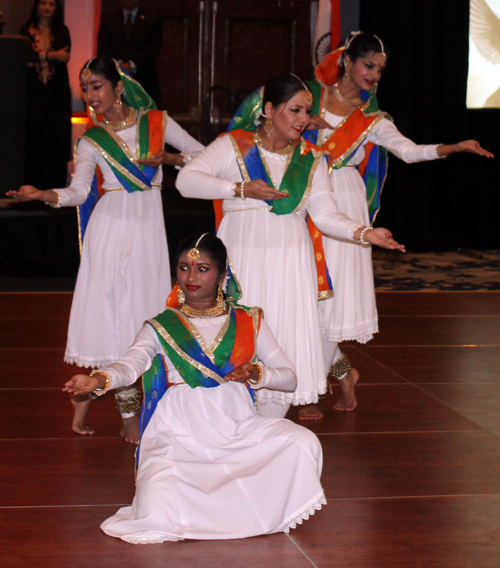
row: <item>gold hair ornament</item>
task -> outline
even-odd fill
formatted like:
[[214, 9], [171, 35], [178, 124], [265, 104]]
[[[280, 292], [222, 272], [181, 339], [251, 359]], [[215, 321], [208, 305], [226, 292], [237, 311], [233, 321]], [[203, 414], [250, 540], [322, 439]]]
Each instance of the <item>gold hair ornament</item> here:
[[200, 252], [198, 248], [197, 248], [202, 239], [209, 233], [207, 232], [206, 232], [198, 239], [194, 247], [189, 250], [187, 254], [187, 257], [189, 261], [193, 262], [200, 259]]

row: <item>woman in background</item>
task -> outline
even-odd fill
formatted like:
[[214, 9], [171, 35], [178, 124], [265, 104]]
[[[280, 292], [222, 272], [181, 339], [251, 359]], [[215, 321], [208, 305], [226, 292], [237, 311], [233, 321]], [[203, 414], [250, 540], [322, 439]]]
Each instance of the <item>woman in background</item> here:
[[35, 0], [29, 19], [20, 30], [20, 34], [28, 38], [29, 44], [27, 59], [26, 143], [25, 176], [25, 183], [44, 189], [55, 187], [65, 187], [67, 183], [67, 163], [72, 159], [71, 150], [71, 95], [67, 67], [70, 58], [71, 42], [69, 31], [64, 24], [60, 0]]

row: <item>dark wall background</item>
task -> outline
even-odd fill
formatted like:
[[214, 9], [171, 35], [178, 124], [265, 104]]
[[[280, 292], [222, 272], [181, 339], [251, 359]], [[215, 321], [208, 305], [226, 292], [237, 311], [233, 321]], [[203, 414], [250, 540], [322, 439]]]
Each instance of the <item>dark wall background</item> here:
[[498, 134], [500, 125], [500, 111], [495, 109], [467, 110], [465, 105], [468, 58], [469, 0], [406, 0], [400, 3], [389, 0], [360, 0], [360, 29], [378, 34], [390, 49], [390, 59], [378, 90], [380, 107], [392, 115], [400, 131], [417, 143], [452, 143], [466, 139], [476, 139], [498, 157], [491, 160], [468, 154], [451, 155], [447, 160], [406, 165], [393, 156], [389, 158], [389, 171], [382, 199], [382, 209], [376, 224], [390, 227], [398, 239], [414, 250], [450, 250], [458, 248], [500, 248], [500, 238], [497, 219], [500, 200], [498, 181], [500, 146]]

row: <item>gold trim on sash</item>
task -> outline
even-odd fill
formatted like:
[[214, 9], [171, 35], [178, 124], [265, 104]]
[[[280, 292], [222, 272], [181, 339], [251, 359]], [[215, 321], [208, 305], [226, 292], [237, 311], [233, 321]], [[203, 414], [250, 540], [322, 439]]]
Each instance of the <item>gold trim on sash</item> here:
[[94, 141], [88, 138], [85, 138], [86, 141], [90, 143], [95, 150], [109, 163], [113, 165], [123, 175], [142, 189], [145, 190], [150, 190], [151, 188], [142, 182], [129, 172], [122, 166]]
[[[154, 319], [148, 321], [157, 331], [161, 336], [176, 353], [183, 359], [201, 372], [205, 376], [213, 379], [220, 384], [227, 382], [218, 375], [200, 363], [188, 356], [175, 342], [165, 329]], [[203, 348], [203, 346], [200, 342], [201, 347]], [[209, 354], [205, 352], [208, 357]]]
[[[236, 141], [232, 135], [228, 134], [230, 140], [233, 146], [237, 162], [240, 168], [241, 173], [245, 182], [249, 182], [252, 181], [249, 176], [246, 166], [239, 147]], [[240, 182], [235, 182], [238, 183]]]

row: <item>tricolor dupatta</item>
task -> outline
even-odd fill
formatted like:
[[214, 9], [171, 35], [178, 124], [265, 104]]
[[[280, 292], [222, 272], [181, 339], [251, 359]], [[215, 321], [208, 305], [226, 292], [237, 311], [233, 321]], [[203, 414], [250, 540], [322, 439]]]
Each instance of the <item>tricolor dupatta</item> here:
[[[77, 143], [82, 139], [86, 140], [106, 161], [127, 192], [151, 190], [153, 180], [157, 172], [158, 167], [139, 165], [135, 163], [135, 159], [144, 159], [156, 154], [164, 147], [163, 136], [165, 123], [163, 111], [139, 109], [137, 121], [137, 135], [138, 155], [135, 155], [113, 130], [104, 123], [99, 123], [87, 130]], [[102, 175], [99, 170], [94, 178], [89, 195], [85, 203], [78, 207], [80, 251], [90, 216], [97, 202], [103, 194], [102, 185]]]
[[[212, 344], [207, 346], [201, 335], [189, 319], [178, 309], [169, 307], [162, 313], [147, 322], [153, 327], [166, 354], [186, 384], [192, 387], [214, 388], [225, 382], [224, 378], [236, 368], [244, 363], [254, 361], [256, 354], [256, 343], [262, 317], [261, 308], [249, 308], [230, 304], [229, 313], [223, 326]], [[154, 358], [151, 368], [143, 376], [144, 399], [140, 419], [140, 433], [141, 437], [162, 397], [169, 386], [166, 364], [159, 355]], [[135, 456], [138, 463], [139, 450]]]
[[[343, 119], [331, 134], [327, 137], [323, 136], [323, 130], [308, 130], [303, 133], [303, 137], [323, 151], [328, 152], [330, 174], [333, 169], [338, 169], [346, 165], [353, 157], [373, 128], [384, 118], [392, 120], [390, 116], [379, 109], [374, 87], [371, 91], [361, 91], [360, 95], [364, 103]], [[365, 146], [365, 156], [362, 161], [357, 167], [365, 183], [370, 222], [373, 222], [380, 208], [380, 198], [387, 171], [387, 152], [385, 148], [367, 142]], [[312, 113], [324, 118], [328, 99], [328, 90], [326, 85], [336, 83], [339, 77], [339, 59], [345, 48], [342, 47], [327, 55], [316, 68], [316, 80], [307, 82], [314, 96]]]

